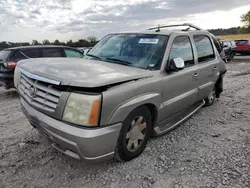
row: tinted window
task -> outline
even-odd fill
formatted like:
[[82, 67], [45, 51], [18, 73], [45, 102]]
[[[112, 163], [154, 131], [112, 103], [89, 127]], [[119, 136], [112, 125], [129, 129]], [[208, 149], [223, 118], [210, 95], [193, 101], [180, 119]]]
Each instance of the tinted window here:
[[11, 58], [11, 59], [16, 60], [26, 59], [26, 58], [18, 49], [13, 55]]
[[188, 36], [178, 36], [180, 37], [176, 37], [173, 42], [169, 58], [169, 60], [176, 58], [182, 58], [184, 60], [185, 64], [185, 66], [190, 66], [194, 65], [193, 51], [191, 45], [190, 40]]
[[48, 48], [46, 49], [42, 49], [43, 55], [43, 57], [62, 57], [61, 50], [60, 49], [52, 48]]
[[39, 49], [26, 49], [24, 50], [20, 50], [23, 54], [24, 55], [30, 58], [36, 58], [40, 57], [40, 53], [39, 55], [40, 51]]
[[7, 58], [10, 53], [10, 51], [8, 50], [2, 50], [4, 51], [0, 51], [0, 61], [2, 61], [6, 59], [7, 59]]
[[81, 58], [83, 57], [83, 53], [82, 55], [81, 53], [74, 50], [68, 49], [63, 50], [65, 51], [66, 57]]
[[200, 63], [212, 60], [216, 57], [215, 56], [213, 49], [212, 44], [210, 40], [207, 36], [203, 36], [202, 35], [198, 36], [194, 36], [194, 39], [198, 55], [198, 62]]

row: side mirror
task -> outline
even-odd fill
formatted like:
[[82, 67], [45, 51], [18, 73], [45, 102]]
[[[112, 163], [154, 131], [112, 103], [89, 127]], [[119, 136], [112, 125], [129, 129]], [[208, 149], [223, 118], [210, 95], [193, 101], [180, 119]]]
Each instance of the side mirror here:
[[181, 58], [175, 58], [170, 60], [169, 70], [172, 71], [177, 71], [185, 68], [185, 63], [183, 59]]

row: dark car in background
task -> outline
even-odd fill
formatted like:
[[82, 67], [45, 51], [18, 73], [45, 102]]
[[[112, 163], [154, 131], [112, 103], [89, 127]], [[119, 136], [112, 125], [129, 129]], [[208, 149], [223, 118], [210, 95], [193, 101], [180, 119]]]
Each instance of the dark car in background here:
[[37, 58], [58, 57], [79, 58], [83, 58], [83, 53], [80, 51], [74, 48], [63, 46], [54, 46], [50, 45], [48, 46], [44, 45], [42, 46], [26, 46], [10, 48], [0, 51], [0, 87], [2, 86], [6, 88], [4, 89], [9, 89], [14, 87], [14, 80], [13, 82], [14, 74], [14, 70], [16, 66], [18, 61], [25, 59], [33, 58]]
[[245, 39], [241, 40], [235, 40], [236, 46], [237, 46], [236, 49], [236, 53], [240, 53], [241, 55], [245, 55], [250, 54], [250, 40], [248, 39]]
[[230, 40], [221, 40], [223, 48], [227, 61], [231, 61], [234, 57], [236, 53], [236, 45], [234, 41]]

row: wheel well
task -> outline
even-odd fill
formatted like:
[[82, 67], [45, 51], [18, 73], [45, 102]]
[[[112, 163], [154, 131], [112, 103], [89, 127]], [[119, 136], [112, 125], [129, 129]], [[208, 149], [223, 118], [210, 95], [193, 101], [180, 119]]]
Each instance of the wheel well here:
[[153, 104], [147, 103], [149, 104], [145, 104], [145, 106], [147, 106], [150, 111], [150, 112], [152, 116], [152, 127], [154, 127], [156, 123], [158, 115], [157, 109], [155, 105]]

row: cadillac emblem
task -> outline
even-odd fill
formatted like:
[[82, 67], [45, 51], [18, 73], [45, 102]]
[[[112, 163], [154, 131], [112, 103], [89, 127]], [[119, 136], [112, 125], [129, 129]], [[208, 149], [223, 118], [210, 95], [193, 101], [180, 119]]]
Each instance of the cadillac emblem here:
[[29, 91], [31, 97], [34, 98], [36, 95], [37, 90], [36, 89], [34, 86], [30, 86]]

